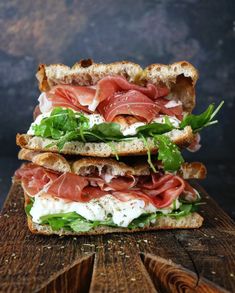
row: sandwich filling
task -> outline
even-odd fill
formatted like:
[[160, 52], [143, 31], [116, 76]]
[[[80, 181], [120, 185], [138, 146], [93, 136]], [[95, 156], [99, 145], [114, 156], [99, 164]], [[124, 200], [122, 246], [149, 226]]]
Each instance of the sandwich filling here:
[[49, 170], [31, 163], [23, 165], [15, 174], [15, 177], [21, 180], [23, 189], [29, 198], [27, 202], [26, 210], [34, 223], [50, 225], [54, 230], [65, 229], [75, 231], [87, 231], [98, 226], [126, 227], [130, 228], [145, 227], [156, 221], [158, 217], [166, 215], [173, 217], [177, 217], [184, 216], [193, 211], [194, 211], [200, 197], [197, 191], [189, 185], [189, 183], [177, 175], [166, 173], [159, 169], [156, 173], [152, 173], [151, 176], [143, 175], [136, 176], [132, 175], [115, 176], [107, 173], [97, 172], [85, 176], [81, 176], [73, 173], [61, 173]]
[[[148, 139], [151, 139], [158, 150], [163, 139], [166, 147], [171, 148], [172, 141], [163, 137], [171, 137], [179, 135], [188, 126], [196, 133], [204, 127], [215, 123], [218, 121], [212, 121], [215, 115], [219, 110], [223, 102], [214, 110], [214, 105], [210, 105], [205, 112], [199, 115], [190, 114], [183, 112], [183, 105], [181, 101], [176, 99], [167, 87], [163, 84], [157, 86], [149, 83], [145, 86], [136, 85], [127, 81], [124, 77], [118, 76], [107, 76], [99, 80], [96, 85], [90, 86], [79, 86], [62, 84], [53, 86], [50, 90], [41, 94], [39, 98], [39, 108], [35, 113], [37, 117], [28, 130], [28, 134], [45, 138], [53, 139], [53, 142], [47, 146], [52, 146], [56, 145], [59, 151], [63, 149], [65, 143], [72, 141], [89, 142], [104, 142], [110, 145], [115, 152], [114, 145], [111, 143], [136, 139], [141, 139], [149, 150], [149, 159], [150, 157], [150, 148], [148, 144]], [[199, 143], [195, 144], [196, 138], [190, 147], [193, 152], [199, 148]], [[169, 160], [174, 161], [173, 152], [168, 153]], [[182, 157], [178, 155], [178, 159], [177, 168], [182, 163]], [[177, 169], [166, 169], [165, 170], [175, 170]]]

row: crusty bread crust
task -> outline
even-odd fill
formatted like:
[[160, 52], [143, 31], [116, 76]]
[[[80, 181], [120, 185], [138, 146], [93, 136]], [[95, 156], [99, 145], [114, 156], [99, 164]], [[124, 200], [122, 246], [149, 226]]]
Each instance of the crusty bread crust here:
[[195, 92], [194, 88], [198, 77], [198, 73], [194, 66], [185, 61], [177, 62], [169, 65], [157, 64], [152, 64], [143, 70], [138, 64], [126, 61], [111, 63], [109, 64], [95, 63], [91, 60], [82, 60], [78, 63], [74, 64], [71, 68], [62, 64], [53, 64], [48, 66], [44, 64], [41, 64], [38, 69], [36, 76], [39, 82], [39, 87], [41, 91], [46, 91], [58, 84], [66, 84], [86, 86], [95, 85], [99, 80], [108, 75], [114, 76], [116, 75], [125, 77], [128, 81], [136, 84], [145, 85], [149, 82], [158, 85], [166, 85], [170, 90], [172, 99], [181, 100], [183, 104], [183, 109], [187, 112], [191, 112], [195, 104]]
[[[150, 167], [148, 163], [140, 157], [130, 161], [129, 159], [126, 163], [109, 158], [100, 158], [92, 157], [76, 158], [68, 159], [63, 156], [59, 154], [48, 152], [43, 152], [41, 153], [36, 151], [25, 149], [21, 149], [18, 154], [18, 158], [22, 160], [26, 160], [30, 161], [35, 164], [51, 170], [63, 173], [68, 172], [74, 173], [81, 176], [86, 176], [94, 173], [105, 174], [116, 176], [132, 175], [136, 176], [145, 175], [150, 175]], [[206, 176], [206, 167], [202, 163], [196, 162], [191, 163], [183, 163], [178, 173], [182, 177], [185, 179], [204, 179]]]
[[[104, 157], [108, 157], [117, 155], [122, 156], [139, 155], [143, 155], [147, 154], [147, 148], [142, 139], [136, 138], [129, 140], [125, 140], [118, 142], [112, 142], [112, 145], [103, 142], [95, 143], [87, 143], [76, 141], [66, 142], [62, 150], [58, 151], [58, 149], [55, 145], [50, 147], [46, 147], [50, 144], [56, 142], [55, 140], [51, 139], [34, 136], [32, 136], [25, 134], [17, 134], [16, 138], [16, 142], [19, 147], [39, 151], [46, 151], [55, 152], [65, 154], [78, 155], [85, 156]], [[183, 130], [173, 130], [165, 134], [167, 136], [176, 144], [180, 147], [188, 147], [193, 140], [194, 136], [192, 130], [190, 126], [186, 126]], [[151, 152], [152, 153], [156, 153], [157, 149], [153, 142], [153, 141], [150, 137], [148, 140], [148, 146]]]
[[154, 64], [151, 65], [146, 68], [145, 69], [142, 75], [143, 79], [151, 83], [155, 84], [164, 83], [167, 87], [171, 89], [172, 98], [176, 97], [182, 102], [184, 110], [187, 112], [191, 112], [195, 105], [195, 85], [198, 78], [198, 71], [189, 63], [185, 61], [174, 63], [170, 65]]
[[125, 233], [142, 232], [159, 230], [176, 229], [187, 229], [200, 228], [203, 223], [203, 217], [198, 214], [194, 212], [184, 217], [178, 218], [178, 219], [167, 216], [163, 216], [158, 219], [156, 223], [150, 226], [142, 228], [131, 229], [125, 228], [119, 228], [104, 226], [97, 227], [87, 232], [81, 232], [67, 231], [63, 229], [57, 231], [53, 231], [49, 225], [42, 225], [32, 222], [32, 218], [28, 217], [27, 218], [29, 230], [34, 234], [52, 235], [55, 234], [62, 236], [63, 235], [71, 235], [75, 236], [88, 235], [100, 235], [112, 233]]
[[68, 172], [74, 173], [79, 175], [84, 176], [91, 174], [96, 171], [101, 174], [107, 173], [111, 175], [118, 176], [123, 176], [127, 174], [132, 175], [149, 175], [150, 171], [149, 166], [147, 162], [137, 162], [133, 165], [128, 165], [123, 162], [108, 158], [89, 157], [68, 159], [59, 154], [49, 152], [45, 152], [41, 153], [36, 151], [25, 149], [21, 149], [17, 157], [22, 160], [26, 160], [30, 161], [35, 164], [49, 169], [63, 173]]
[[45, 168], [64, 173], [68, 172], [72, 172], [72, 162], [66, 159], [61, 155], [56, 153], [46, 152], [40, 152], [27, 149], [21, 149], [18, 154], [18, 159], [30, 161], [35, 164], [41, 166], [45, 167]]
[[179, 174], [180, 175], [185, 179], [205, 179], [207, 174], [207, 171], [206, 166], [199, 162], [194, 162], [190, 163], [184, 162], [186, 163], [183, 163], [180, 169]]
[[116, 75], [121, 76], [125, 78], [130, 82], [137, 83], [137, 78], [141, 75], [142, 71], [141, 66], [132, 62], [126, 61], [116, 62], [108, 64], [95, 63], [91, 60], [82, 60], [79, 62], [74, 64], [71, 68], [65, 65], [61, 64], [53, 64], [48, 66], [44, 64], [39, 65], [38, 71], [36, 75], [39, 82], [39, 87], [41, 91], [46, 91], [55, 85], [60, 84], [69, 84], [85, 86], [95, 85], [99, 80], [108, 75], [114, 76]]

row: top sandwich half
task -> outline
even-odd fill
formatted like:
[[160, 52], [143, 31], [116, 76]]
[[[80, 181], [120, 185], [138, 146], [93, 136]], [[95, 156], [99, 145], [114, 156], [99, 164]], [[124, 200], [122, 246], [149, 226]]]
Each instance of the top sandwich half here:
[[152, 64], [143, 70], [139, 65], [129, 62], [117, 62], [109, 64], [97, 64], [89, 60], [84, 60], [70, 68], [64, 65], [40, 65], [36, 76], [39, 82], [39, 87], [42, 92], [39, 98], [39, 104], [35, 112], [35, 120], [30, 127], [27, 134], [21, 134], [17, 136], [17, 143], [20, 147], [40, 151], [48, 151], [87, 156], [105, 157], [123, 155], [137, 155], [156, 152], [163, 145], [175, 144], [181, 147], [186, 147], [195, 142], [195, 133], [205, 126], [209, 125], [213, 116], [214, 108], [211, 104], [204, 113], [196, 116], [190, 114], [195, 104], [195, 85], [198, 78], [197, 70], [189, 63], [185, 61], [178, 62], [170, 65]]

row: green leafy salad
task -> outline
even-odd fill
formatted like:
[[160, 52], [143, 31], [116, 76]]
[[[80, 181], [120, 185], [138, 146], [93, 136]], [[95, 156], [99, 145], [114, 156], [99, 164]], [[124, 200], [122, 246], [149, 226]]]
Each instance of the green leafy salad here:
[[[41, 219], [41, 225], [45, 224], [50, 226], [54, 232], [62, 229], [69, 231], [82, 232], [86, 232], [100, 226], [117, 227], [119, 226], [113, 223], [111, 215], [107, 217], [106, 221], [90, 221], [81, 216], [75, 212], [67, 212], [69, 213], [64, 213], [50, 214], [45, 216], [41, 216], [40, 221]], [[155, 212], [157, 213], [143, 214], [135, 219], [129, 224], [127, 228], [131, 230], [132, 229], [147, 227], [151, 225], [151, 223], [155, 223], [160, 217], [165, 216], [162, 212]], [[167, 216], [174, 218], [178, 218], [189, 215], [189, 214], [198, 210], [199, 200], [191, 204], [182, 202], [181, 201], [180, 207], [167, 214]], [[25, 208], [26, 213], [30, 218], [30, 211], [33, 205], [34, 200], [35, 199], [31, 198], [31, 202]]]
[[55, 108], [50, 114], [50, 116], [43, 118], [38, 125], [33, 125], [32, 127], [35, 136], [54, 139], [53, 143], [48, 145], [48, 147], [55, 145], [61, 150], [66, 142], [74, 141], [91, 142], [104, 142], [109, 144], [111, 148], [114, 148], [112, 142], [123, 141], [127, 141], [137, 137], [143, 140], [148, 150], [148, 161], [153, 171], [156, 171], [151, 161], [150, 151], [148, 145], [148, 139], [151, 138], [158, 149], [158, 160], [161, 160], [166, 171], [174, 171], [178, 170], [184, 160], [178, 147], [164, 134], [175, 129], [179, 129], [180, 130], [189, 125], [195, 133], [199, 131], [203, 128], [209, 126], [218, 122], [219, 121], [213, 119], [223, 105], [223, 100], [216, 109], [213, 103], [201, 114], [199, 115], [190, 114], [185, 116], [178, 127], [176, 127], [172, 124], [167, 116], [164, 117], [164, 123], [151, 123], [137, 128], [137, 133], [134, 135], [124, 136], [118, 123], [106, 123], [97, 124], [90, 128], [89, 123], [89, 119], [81, 113], [72, 111], [71, 109], [63, 109], [60, 107]]

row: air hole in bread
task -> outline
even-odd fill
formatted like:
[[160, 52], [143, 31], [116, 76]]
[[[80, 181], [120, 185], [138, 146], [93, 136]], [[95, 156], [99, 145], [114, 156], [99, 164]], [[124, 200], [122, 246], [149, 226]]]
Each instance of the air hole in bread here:
[[77, 173], [82, 176], [93, 175], [98, 173], [99, 171], [98, 167], [96, 166], [84, 166], [80, 168], [76, 173]]
[[85, 151], [90, 151], [90, 147], [89, 146], [85, 146]]
[[129, 75], [128, 74], [126, 71], [125, 69], [125, 72], [121, 75], [128, 80]]
[[82, 176], [88, 176], [86, 175], [92, 176], [97, 175], [101, 176], [102, 175], [108, 175], [106, 174], [112, 175], [114, 170], [113, 170], [112, 166], [106, 165], [88, 165], [86, 166], [82, 166], [76, 173]]
[[85, 68], [91, 66], [93, 63], [92, 59], [85, 59], [80, 61], [81, 67]]

